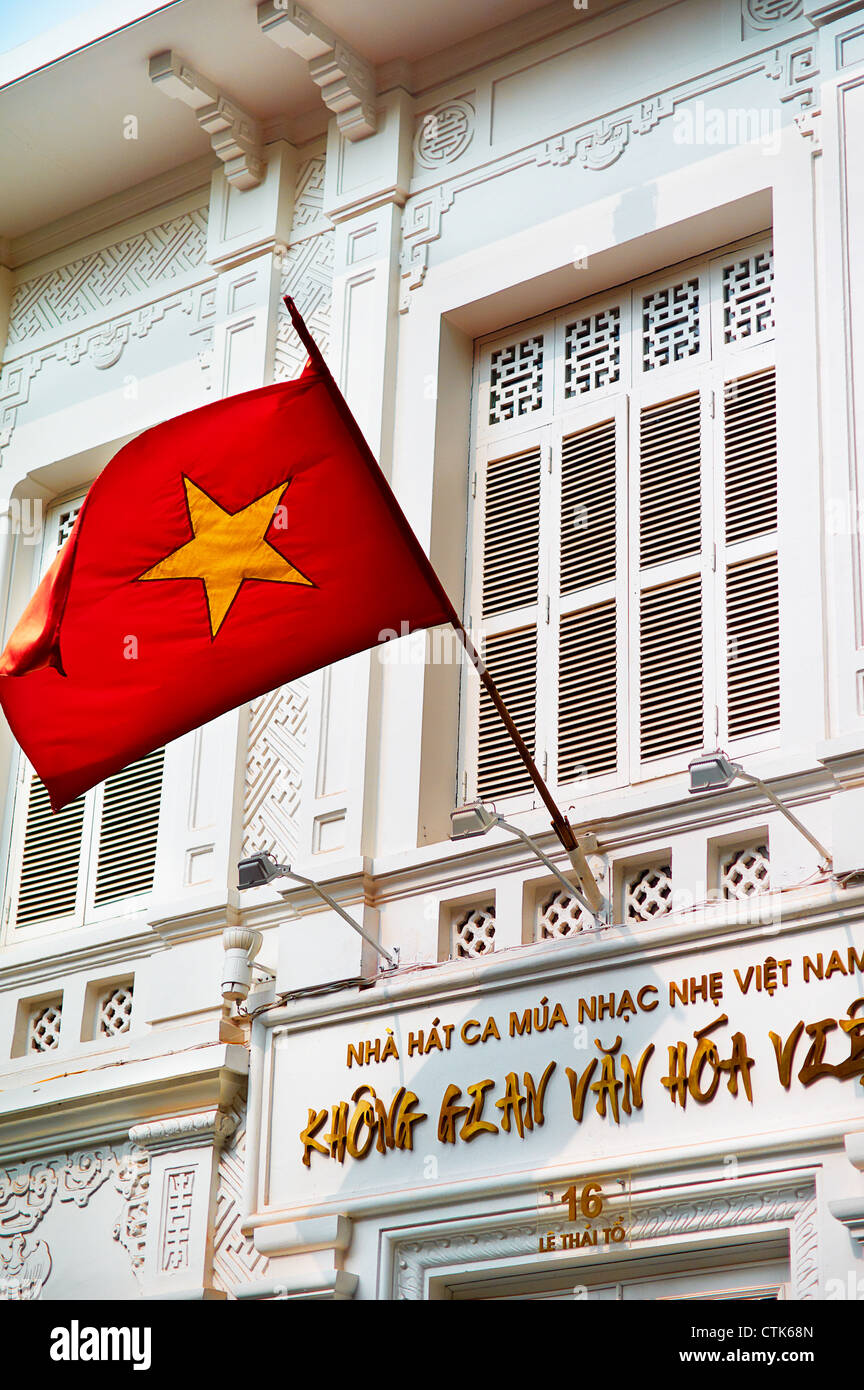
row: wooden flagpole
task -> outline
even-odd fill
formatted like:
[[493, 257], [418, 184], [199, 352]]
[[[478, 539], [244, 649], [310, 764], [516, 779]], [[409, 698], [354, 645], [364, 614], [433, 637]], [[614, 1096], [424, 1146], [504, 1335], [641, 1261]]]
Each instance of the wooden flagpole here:
[[294, 326], [315, 368], [321, 376], [342, 418], [379, 486], [384, 485], [389, 505], [429, 582], [436, 590], [468, 657], [475, 669], [550, 815], [552, 826], [580, 881], [580, 885], [594, 912], [601, 910], [603, 900], [572, 827], [555, 802], [508, 710], [482, 658], [479, 654], [438, 577], [385, 480], [376, 459], [292, 298], [285, 295], [284, 300]]

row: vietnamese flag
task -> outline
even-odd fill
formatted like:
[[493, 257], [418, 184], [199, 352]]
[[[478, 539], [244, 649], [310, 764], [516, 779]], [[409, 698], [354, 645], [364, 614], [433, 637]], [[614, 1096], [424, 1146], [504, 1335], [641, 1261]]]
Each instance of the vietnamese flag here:
[[94, 482], [65, 545], [40, 585], [0, 657], [0, 702], [18, 741], [48, 789], [55, 811], [98, 782], [162, 744], [283, 683], [379, 643], [383, 633], [423, 629], [458, 618], [293, 304], [288, 304], [311, 358], [300, 378], [220, 400], [152, 428], [122, 448]]

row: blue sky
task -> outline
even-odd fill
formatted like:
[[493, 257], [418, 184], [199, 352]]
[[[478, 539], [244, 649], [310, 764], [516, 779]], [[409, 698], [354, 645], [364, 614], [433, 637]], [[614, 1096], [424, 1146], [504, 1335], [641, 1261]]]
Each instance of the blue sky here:
[[96, 7], [98, 0], [39, 0], [39, 4], [31, 0], [0, 0], [0, 52], [5, 52], [74, 17]]

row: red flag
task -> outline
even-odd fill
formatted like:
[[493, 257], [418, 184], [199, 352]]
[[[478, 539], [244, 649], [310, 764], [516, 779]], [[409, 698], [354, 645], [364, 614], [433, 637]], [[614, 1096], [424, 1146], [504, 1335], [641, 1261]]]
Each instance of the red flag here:
[[259, 694], [382, 641], [382, 632], [417, 630], [455, 619], [453, 608], [293, 305], [289, 305], [311, 356], [301, 378], [225, 399], [158, 425], [123, 447], [94, 482], [67, 541], [18, 624], [0, 660], [0, 701], [15, 735], [48, 789], [55, 811], [112, 773], [163, 744]]

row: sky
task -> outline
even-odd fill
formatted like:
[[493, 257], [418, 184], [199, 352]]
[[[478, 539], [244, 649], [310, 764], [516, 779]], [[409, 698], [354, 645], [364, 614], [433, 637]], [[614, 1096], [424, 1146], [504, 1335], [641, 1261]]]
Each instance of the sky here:
[[97, 8], [98, 0], [39, 0], [38, 4], [31, 0], [0, 0], [0, 53], [5, 52], [91, 9]]

